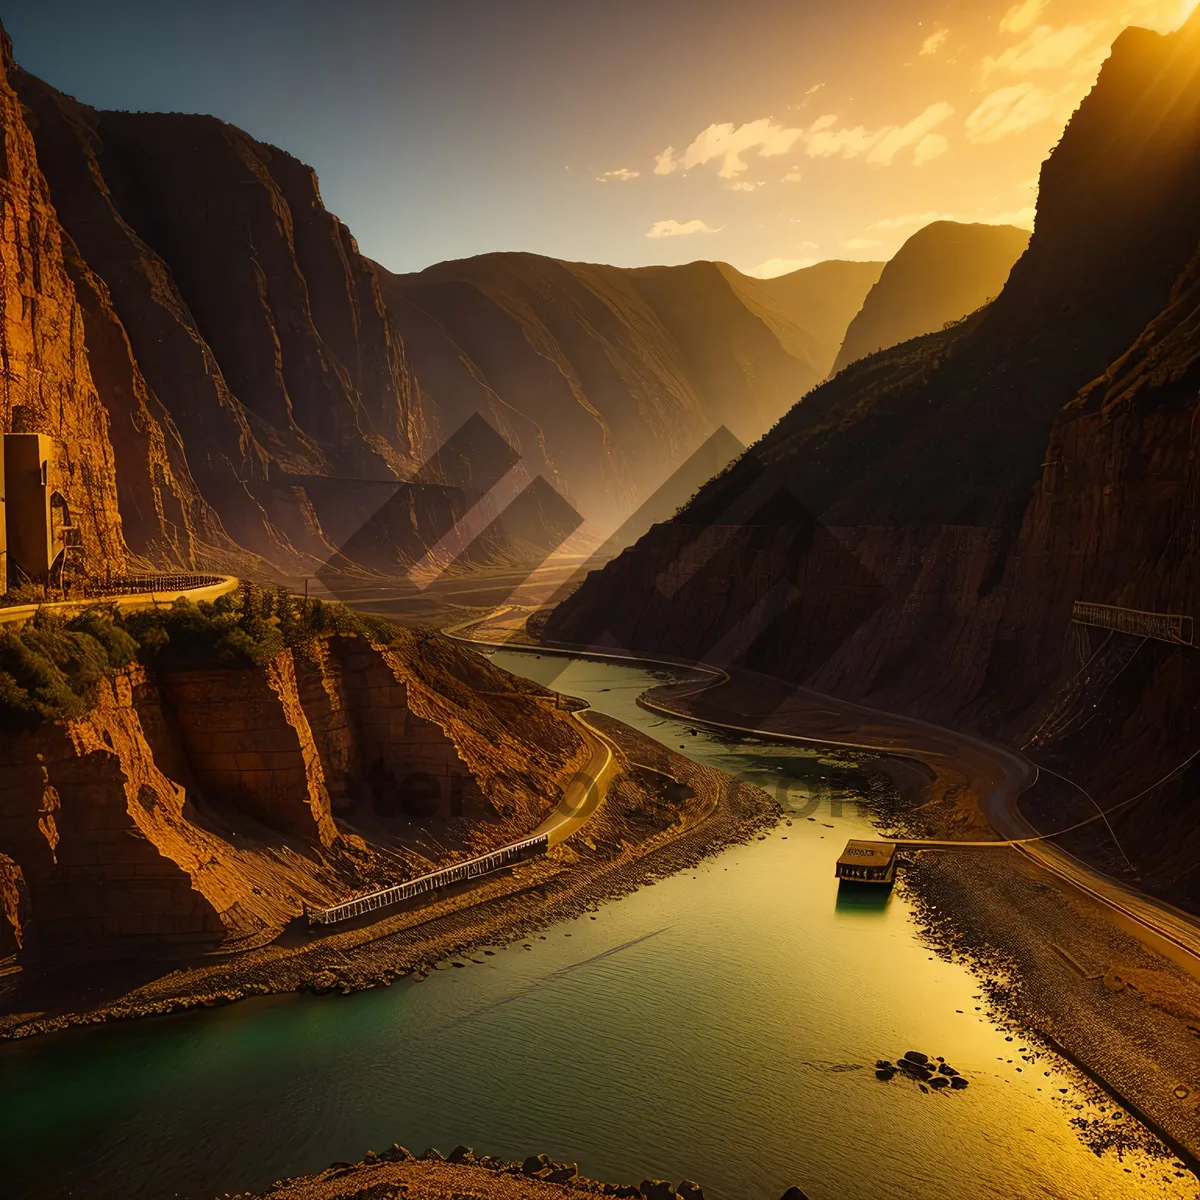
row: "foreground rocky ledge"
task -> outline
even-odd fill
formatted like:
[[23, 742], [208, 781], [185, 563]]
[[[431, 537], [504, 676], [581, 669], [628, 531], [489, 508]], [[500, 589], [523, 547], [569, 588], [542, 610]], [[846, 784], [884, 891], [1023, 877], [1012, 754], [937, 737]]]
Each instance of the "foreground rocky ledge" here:
[[[574, 1163], [556, 1162], [544, 1154], [532, 1155], [520, 1163], [489, 1156], [476, 1156], [469, 1147], [459, 1145], [445, 1157], [433, 1148], [418, 1158], [397, 1144], [380, 1153], [369, 1151], [361, 1163], [335, 1163], [320, 1173], [280, 1181], [263, 1193], [239, 1193], [235, 1200], [340, 1200], [505, 1200], [550, 1200], [580, 1193], [651, 1200], [704, 1200], [703, 1190], [696, 1182], [643, 1179], [639, 1185], [604, 1183], [581, 1175]], [[783, 1195], [782, 1200], [808, 1200], [805, 1193], [793, 1185]]]

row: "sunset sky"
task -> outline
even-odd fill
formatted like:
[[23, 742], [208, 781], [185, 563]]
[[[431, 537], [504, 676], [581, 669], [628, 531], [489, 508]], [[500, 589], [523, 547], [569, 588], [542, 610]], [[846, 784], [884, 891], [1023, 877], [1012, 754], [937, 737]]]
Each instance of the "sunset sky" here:
[[1091, 84], [1115, 36], [1129, 23], [1169, 31], [1196, 7], [1196, 0], [937, 0], [741, 0], [341, 0], [337, 4], [295, 0], [129, 0], [112, 6], [74, 0], [40, 0], [3, 14], [20, 63], [61, 89], [99, 107], [212, 112], [316, 166], [326, 204], [349, 224], [364, 252], [396, 271], [491, 250], [519, 250], [626, 265], [715, 258], [751, 272], [774, 274], [826, 258], [887, 258], [918, 226], [938, 217], [1031, 224], [1039, 165]]

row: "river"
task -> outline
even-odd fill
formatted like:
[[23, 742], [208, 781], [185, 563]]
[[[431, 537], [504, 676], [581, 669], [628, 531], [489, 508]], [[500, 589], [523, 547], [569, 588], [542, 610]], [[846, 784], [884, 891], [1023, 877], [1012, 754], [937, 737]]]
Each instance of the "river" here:
[[[634, 698], [656, 678], [638, 668], [504, 651], [494, 663], [577, 696], [705, 763], [750, 776], [775, 790], [794, 812], [791, 825], [529, 940], [456, 970], [447, 964], [427, 979], [349, 996], [276, 998], [0, 1047], [0, 1194], [7, 1200], [207, 1198], [256, 1187], [398, 1142], [417, 1152], [466, 1142], [479, 1152], [515, 1157], [542, 1150], [602, 1179], [695, 1178], [711, 1200], [775, 1200], [793, 1183], [815, 1200], [877, 1200], [944, 1195], [966, 1198], [1195, 1197], [1195, 1180], [1141, 1154], [1096, 1156], [1077, 1138], [1072, 1118], [1105, 1115], [1081, 1093], [1069, 1068], [1025, 1061], [1015, 1040], [985, 1018], [973, 976], [924, 946], [903, 896], [840, 900], [832, 866], [847, 837], [871, 831], [838, 763], [800, 748], [735, 743], [638, 709]], [[907, 1081], [878, 1082], [872, 1065], [912, 1048], [945, 1057], [971, 1079], [967, 1091], [924, 1094]]]

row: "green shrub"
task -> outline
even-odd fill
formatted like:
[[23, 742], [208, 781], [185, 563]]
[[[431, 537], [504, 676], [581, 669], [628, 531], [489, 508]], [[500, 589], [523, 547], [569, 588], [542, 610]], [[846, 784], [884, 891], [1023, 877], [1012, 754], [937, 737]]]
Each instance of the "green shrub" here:
[[365, 616], [339, 605], [294, 597], [285, 590], [246, 584], [212, 602], [177, 601], [172, 606], [122, 613], [113, 606], [98, 605], [66, 621], [44, 608], [19, 629], [0, 627], [0, 726], [26, 728], [45, 720], [80, 718], [94, 705], [100, 680], [136, 659], [151, 669], [243, 668], [266, 665], [288, 646], [302, 651], [317, 639], [337, 634], [357, 634], [385, 644], [397, 639], [396, 627], [381, 619]]
[[43, 609], [20, 629], [4, 629], [0, 634], [0, 724], [24, 729], [44, 720], [62, 720], [83, 716], [94, 703], [99, 682], [108, 674], [133, 660], [137, 650], [134, 640], [110, 618], [92, 610], [66, 621]]

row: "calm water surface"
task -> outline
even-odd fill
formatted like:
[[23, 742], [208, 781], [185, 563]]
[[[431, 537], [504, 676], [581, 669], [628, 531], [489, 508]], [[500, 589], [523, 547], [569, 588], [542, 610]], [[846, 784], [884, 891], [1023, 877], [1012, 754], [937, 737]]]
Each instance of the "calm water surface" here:
[[[696, 1177], [712, 1200], [775, 1200], [794, 1182], [816, 1200], [882, 1200], [895, 1197], [1040, 1198], [1196, 1196], [1195, 1179], [1176, 1179], [1162, 1163], [1090, 1153], [1071, 1128], [1080, 1100], [1069, 1078], [1022, 1062], [1017, 1047], [976, 1011], [978, 989], [965, 969], [940, 960], [920, 942], [902, 896], [868, 905], [840, 903], [832, 866], [847, 837], [870, 830], [867, 820], [839, 789], [838, 770], [797, 749], [725, 743], [637, 709], [633, 699], [653, 678], [639, 669], [505, 652], [494, 662], [582, 697], [701, 761], [762, 779], [803, 813], [777, 832], [531, 940], [502, 948], [484, 963], [348, 997], [276, 999], [0, 1048], [0, 1195], [7, 1200], [209, 1197], [257, 1186], [398, 1141], [415, 1151], [467, 1142], [479, 1152], [521, 1157], [540, 1149], [607, 1180]], [[900, 1081], [879, 1084], [872, 1063], [911, 1048], [945, 1056], [973, 1081], [962, 1094], [924, 1094]]]

